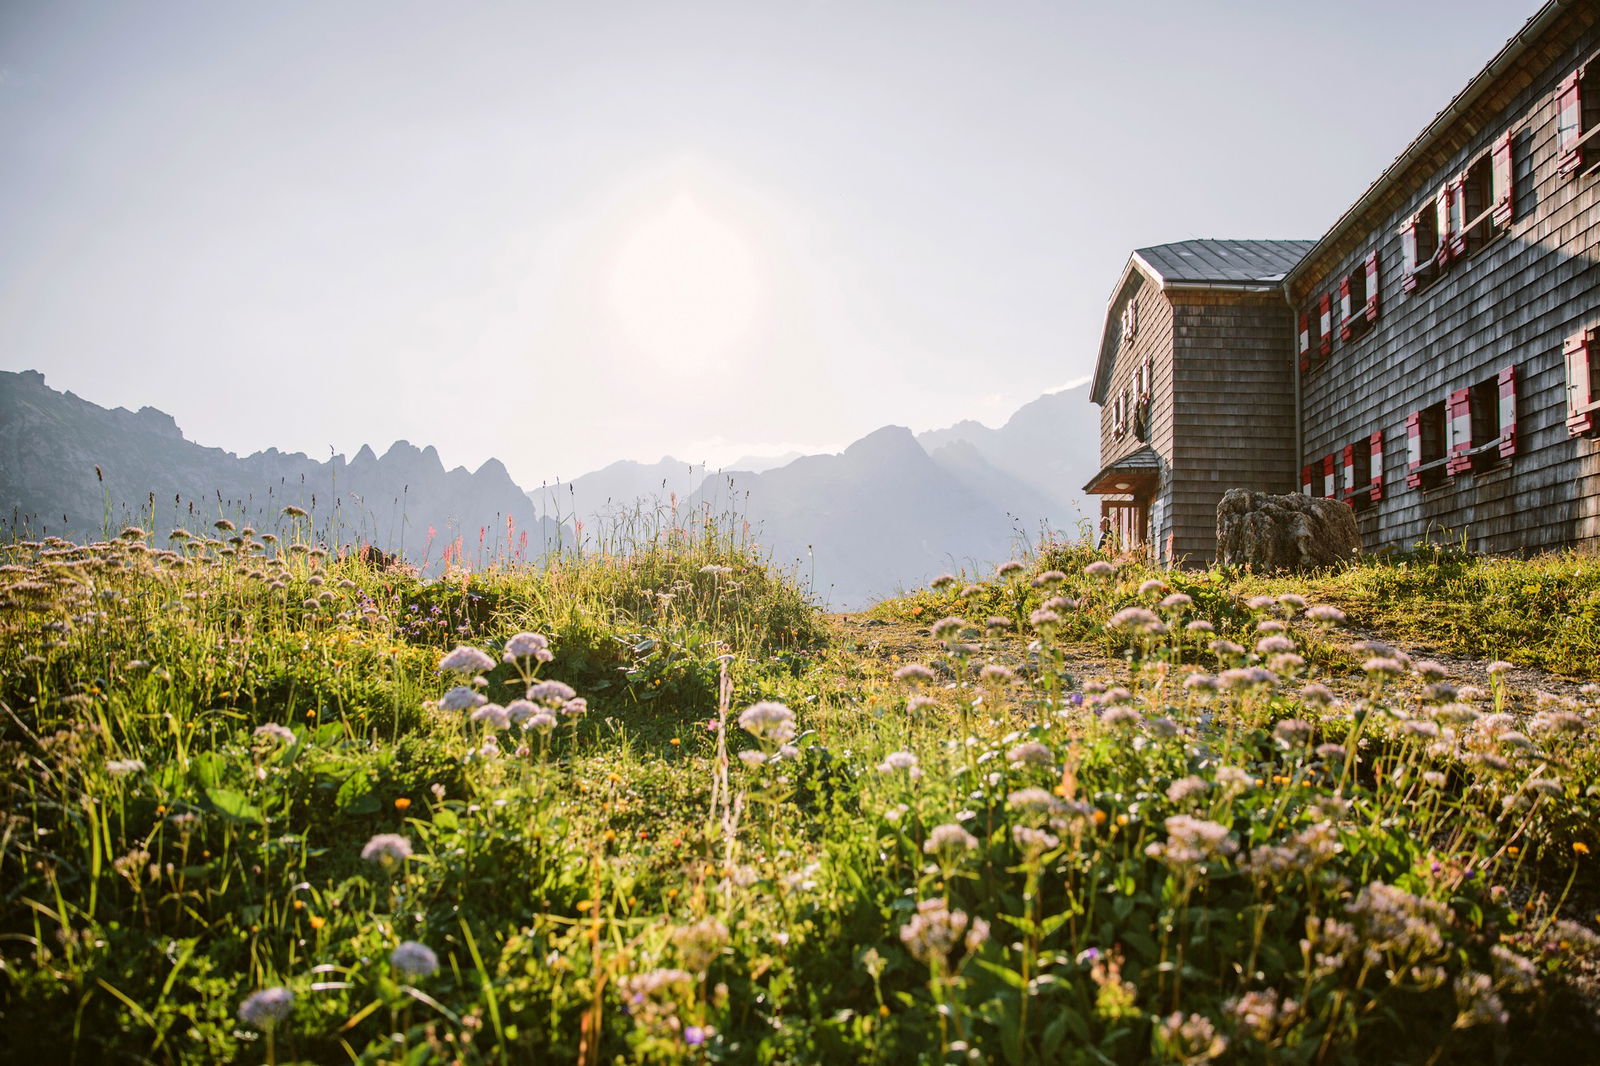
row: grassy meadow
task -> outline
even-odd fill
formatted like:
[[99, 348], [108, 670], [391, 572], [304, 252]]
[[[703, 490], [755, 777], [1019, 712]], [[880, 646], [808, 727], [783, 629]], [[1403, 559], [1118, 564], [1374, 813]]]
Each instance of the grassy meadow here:
[[1160, 571], [1076, 546], [1046, 545], [997, 573], [952, 577], [856, 616], [826, 617], [740, 538], [710, 520], [650, 525], [611, 550], [430, 580], [316, 546], [292, 512], [264, 533], [223, 522], [209, 540], [134, 529], [99, 545], [25, 541], [0, 548], [0, 1056], [33, 1063], [1465, 1063], [1597, 1061], [1600, 751], [1593, 695], [1578, 684], [1599, 674], [1600, 562], [1571, 554], [1518, 562], [1427, 551], [1304, 580]]

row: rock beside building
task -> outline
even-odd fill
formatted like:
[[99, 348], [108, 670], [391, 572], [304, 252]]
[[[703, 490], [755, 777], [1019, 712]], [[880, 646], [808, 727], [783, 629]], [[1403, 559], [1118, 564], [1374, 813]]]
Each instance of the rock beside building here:
[[1352, 508], [1337, 500], [1293, 493], [1280, 495], [1235, 488], [1227, 491], [1217, 506], [1216, 537], [1219, 563], [1259, 571], [1316, 569], [1353, 561], [1361, 550], [1360, 536]]

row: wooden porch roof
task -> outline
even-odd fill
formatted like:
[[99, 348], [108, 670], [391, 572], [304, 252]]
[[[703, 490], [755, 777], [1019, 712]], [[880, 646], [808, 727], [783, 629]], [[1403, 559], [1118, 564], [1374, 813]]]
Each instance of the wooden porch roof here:
[[1131, 493], [1140, 493], [1155, 487], [1159, 480], [1160, 470], [1160, 458], [1152, 448], [1146, 446], [1103, 467], [1085, 486], [1085, 492], [1097, 495], [1117, 495]]

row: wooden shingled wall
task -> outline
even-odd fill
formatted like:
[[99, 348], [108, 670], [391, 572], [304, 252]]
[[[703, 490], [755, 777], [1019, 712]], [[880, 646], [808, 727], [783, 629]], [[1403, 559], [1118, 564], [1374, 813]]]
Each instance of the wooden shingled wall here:
[[[1383, 498], [1359, 501], [1358, 518], [1366, 550], [1408, 546], [1424, 538], [1462, 543], [1475, 550], [1504, 552], [1600, 542], [1600, 440], [1572, 437], [1567, 430], [1564, 340], [1584, 327], [1600, 327], [1600, 176], [1585, 178], [1557, 173], [1555, 92], [1560, 81], [1600, 48], [1600, 6], [1574, 4], [1536, 45], [1381, 200], [1298, 276], [1290, 298], [1295, 313], [1314, 312], [1321, 294], [1331, 292], [1337, 305], [1339, 279], [1357, 269], [1374, 248], [1380, 263], [1379, 317], [1369, 333], [1346, 341], [1336, 336], [1327, 357], [1314, 356], [1302, 383], [1305, 442], [1295, 470], [1381, 431], [1385, 444]], [[1452, 266], [1434, 284], [1403, 292], [1400, 226], [1450, 177], [1509, 130], [1512, 136], [1513, 215], [1507, 232]], [[1516, 367], [1517, 427], [1515, 453], [1489, 469], [1459, 471], [1426, 488], [1406, 484], [1406, 416], [1492, 379], [1507, 366]]]
[[1293, 374], [1284, 356], [1292, 347], [1291, 319], [1280, 293], [1171, 290], [1175, 372], [1180, 402], [1167, 438], [1175, 441], [1170, 453], [1174, 558], [1189, 564], [1209, 564], [1215, 555], [1216, 507], [1223, 493], [1233, 486], [1278, 493], [1295, 492]]
[[[1170, 489], [1169, 475], [1173, 446], [1171, 401], [1173, 326], [1172, 310], [1158, 287], [1136, 268], [1110, 312], [1114, 329], [1128, 301], [1138, 300], [1138, 328], [1132, 343], [1120, 345], [1113, 360], [1105, 402], [1101, 406], [1101, 465], [1107, 465], [1148, 445], [1162, 458], [1161, 485], [1158, 495], [1165, 498]], [[1114, 401], [1125, 387], [1131, 391], [1136, 369], [1147, 354], [1150, 358], [1153, 377], [1149, 439], [1141, 439], [1132, 431], [1118, 438], [1113, 431]], [[1164, 498], [1155, 515], [1158, 527], [1150, 531], [1156, 544], [1164, 544], [1171, 529], [1170, 509]]]

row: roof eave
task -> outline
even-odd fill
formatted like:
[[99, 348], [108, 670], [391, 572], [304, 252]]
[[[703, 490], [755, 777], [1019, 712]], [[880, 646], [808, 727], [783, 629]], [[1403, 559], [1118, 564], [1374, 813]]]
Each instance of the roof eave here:
[[1301, 278], [1309, 265], [1385, 192], [1392, 183], [1469, 107], [1478, 99], [1509, 66], [1517, 61], [1534, 39], [1544, 32], [1560, 12], [1582, 0], [1549, 0], [1499, 52], [1376, 179], [1355, 203], [1351, 205], [1287, 274], [1281, 285], [1287, 297], [1292, 285]]
[[1163, 286], [1163, 291], [1220, 291], [1243, 292], [1282, 292], [1283, 280], [1273, 281], [1229, 282], [1205, 282], [1201, 281], [1185, 282], [1172, 282]]

